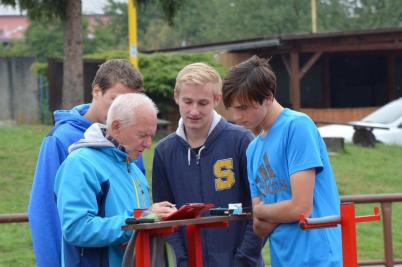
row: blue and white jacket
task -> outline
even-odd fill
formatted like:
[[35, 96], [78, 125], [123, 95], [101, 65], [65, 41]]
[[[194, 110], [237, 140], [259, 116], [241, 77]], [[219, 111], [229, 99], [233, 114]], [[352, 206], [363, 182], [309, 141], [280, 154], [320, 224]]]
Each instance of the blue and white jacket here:
[[[37, 267], [56, 267], [61, 265], [61, 232], [59, 219], [56, 204], [54, 198], [54, 183], [57, 170], [68, 155], [68, 147], [75, 142], [82, 138], [87, 128], [91, 126], [92, 122], [86, 119], [84, 115], [87, 111], [90, 105], [88, 104], [82, 104], [70, 110], [59, 110], [54, 112], [55, 126], [42, 142], [33, 181], [28, 210], [29, 222]], [[145, 173], [142, 157], [137, 162], [140, 169]]]
[[56, 196], [63, 237], [62, 266], [121, 266], [124, 252], [122, 248], [123, 244], [128, 241], [132, 233], [121, 230], [121, 226], [125, 224], [125, 219], [131, 216], [134, 208], [148, 208], [150, 204], [149, 187], [147, 180], [134, 161], [130, 161], [127, 154], [121, 150], [116, 148], [113, 143], [106, 139], [102, 131], [105, 126], [100, 124], [94, 124], [84, 133], [84, 138], [70, 147], [71, 153], [63, 163], [57, 172], [54, 190]]
[[[215, 112], [213, 121], [206, 142], [197, 152], [189, 146], [185, 136], [183, 123], [181, 119], [176, 133], [171, 134], [159, 142], [155, 150], [153, 165], [152, 182], [153, 198], [154, 202], [167, 201], [174, 203], [179, 207], [186, 203], [196, 202], [213, 203], [217, 207], [228, 207], [228, 203], [242, 203], [243, 207], [251, 207], [251, 201], [247, 173], [246, 155], [245, 151], [253, 136], [251, 132], [241, 127], [229, 123]], [[210, 228], [202, 230], [203, 250], [203, 265], [212, 267], [217, 266], [227, 267], [238, 266], [264, 266], [261, 254], [263, 241], [253, 233], [252, 221], [231, 222], [228, 228]], [[179, 231], [169, 236], [168, 240], [175, 250], [179, 266], [187, 266], [187, 249], [184, 231]]]

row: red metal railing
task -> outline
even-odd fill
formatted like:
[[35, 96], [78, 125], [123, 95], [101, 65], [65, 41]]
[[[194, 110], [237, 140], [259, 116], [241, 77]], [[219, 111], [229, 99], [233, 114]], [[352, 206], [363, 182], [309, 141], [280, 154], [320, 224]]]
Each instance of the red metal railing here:
[[393, 253], [392, 230], [392, 202], [402, 202], [402, 193], [396, 193], [392, 194], [386, 194], [364, 195], [347, 195], [341, 196], [341, 203], [352, 202], [358, 204], [381, 203], [381, 218], [383, 226], [384, 246], [384, 259], [376, 260], [359, 261], [359, 266], [377, 265], [381, 264], [387, 267], [391, 267], [395, 264], [402, 264], [402, 259], [394, 259]]
[[[341, 196], [341, 203], [352, 202], [357, 204], [381, 203], [381, 220], [383, 225], [384, 247], [384, 259], [370, 260], [363, 261], [359, 261], [359, 266], [378, 265], [384, 265], [387, 267], [391, 267], [395, 264], [402, 264], [402, 259], [394, 259], [393, 254], [392, 231], [392, 206], [393, 202], [402, 202], [402, 193], [396, 193], [392, 194], [386, 194], [364, 195], [347, 195]], [[15, 223], [28, 222], [28, 218], [27, 214], [21, 213], [16, 214], [6, 214], [0, 215], [0, 223]]]

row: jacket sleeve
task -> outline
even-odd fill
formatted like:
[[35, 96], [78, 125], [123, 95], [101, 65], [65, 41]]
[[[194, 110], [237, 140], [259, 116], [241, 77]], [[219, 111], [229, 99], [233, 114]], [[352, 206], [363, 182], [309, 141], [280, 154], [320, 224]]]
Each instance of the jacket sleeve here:
[[121, 244], [128, 241], [131, 233], [121, 230], [121, 226], [125, 224], [125, 219], [132, 215], [128, 209], [124, 214], [111, 217], [101, 217], [103, 210], [101, 202], [106, 196], [109, 181], [99, 181], [96, 171], [84, 158], [71, 155], [64, 161], [56, 175], [55, 188], [55, 192], [57, 199], [57, 206], [61, 224], [63, 236], [66, 242], [74, 246], [93, 247], [102, 247], [117, 244]]
[[[169, 185], [168, 178], [166, 171], [165, 163], [161, 156], [157, 147], [154, 154], [152, 173], [152, 185], [153, 201], [154, 203], [164, 201], [168, 201], [172, 203], [176, 202], [174, 198]], [[180, 230], [168, 236], [167, 240], [172, 246], [175, 252], [177, 260], [178, 267], [187, 266], [187, 253], [183, 238], [184, 234], [182, 230]]]
[[[264, 243], [264, 241], [256, 235], [254, 233], [253, 228], [253, 224], [252, 220], [247, 221], [247, 222], [243, 240], [235, 255], [235, 266], [260, 266], [262, 263], [261, 253]], [[247, 171], [247, 165], [246, 150], [249, 144], [253, 138], [252, 133], [245, 135], [241, 142], [240, 149], [239, 160], [240, 158], [240, 171], [241, 179], [243, 182], [245, 190], [247, 190], [248, 206], [251, 207], [251, 200], [249, 186]]]
[[33, 245], [36, 261], [38, 267], [49, 266], [59, 266], [61, 261], [61, 233], [60, 224], [53, 192], [55, 177], [57, 171], [60, 165], [66, 157], [67, 153], [65, 149], [58, 139], [52, 136], [48, 136], [44, 140], [41, 146], [34, 176], [30, 197], [28, 209], [29, 224], [31, 231]]

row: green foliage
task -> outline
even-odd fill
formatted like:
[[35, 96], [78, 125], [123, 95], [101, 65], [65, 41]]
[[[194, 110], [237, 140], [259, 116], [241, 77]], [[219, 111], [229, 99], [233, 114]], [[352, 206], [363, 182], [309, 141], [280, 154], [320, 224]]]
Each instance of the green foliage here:
[[[281, 34], [306, 33], [311, 32], [311, 0], [289, 0], [285, 1], [269, 0], [210, 0], [206, 1], [188, 0], [177, 12], [173, 20], [173, 25], [164, 24], [163, 19], [158, 12], [157, 3], [150, 3], [146, 9], [140, 9], [139, 16], [139, 46], [145, 49], [156, 49], [170, 47], [177, 47], [181, 45], [192, 45], [277, 35]], [[363, 0], [359, 1], [341, 0], [317, 0], [318, 31], [322, 32], [400, 27], [402, 19], [402, 6], [399, 0]]]
[[128, 59], [129, 55], [128, 50], [102, 50], [104, 51], [99, 51], [88, 54], [87, 54], [83, 57], [86, 59], [104, 59], [104, 60], [120, 58], [123, 59]]
[[5, 45], [0, 45], [0, 56], [20, 56], [29, 55], [29, 49], [26, 45], [24, 41], [19, 40], [9, 44]]
[[92, 39], [87, 40], [84, 46], [84, 53], [94, 53], [112, 49], [117, 50], [128, 50], [128, 24], [127, 7], [127, 3], [119, 2], [114, 2], [109, 0], [105, 12], [106, 15], [110, 16], [110, 21], [107, 23], [98, 22]]
[[51, 23], [40, 21], [32, 21], [26, 33], [25, 38], [27, 47], [29, 47], [29, 51], [35, 55], [39, 61], [44, 61], [48, 58], [56, 58], [54, 57], [62, 58], [64, 53], [63, 46], [64, 48], [63, 41], [63, 26], [60, 20], [55, 19]]
[[35, 62], [32, 67], [34, 72], [38, 74], [47, 75], [48, 64], [43, 62]]

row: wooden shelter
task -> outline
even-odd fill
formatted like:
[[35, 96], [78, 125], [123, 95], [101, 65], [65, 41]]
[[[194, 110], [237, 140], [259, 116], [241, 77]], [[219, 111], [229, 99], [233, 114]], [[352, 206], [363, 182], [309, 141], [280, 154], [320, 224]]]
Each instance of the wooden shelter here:
[[[271, 59], [271, 63], [278, 77], [277, 99], [285, 105], [299, 110], [320, 109], [336, 109], [342, 113], [349, 114], [354, 110], [356, 117], [344, 116], [334, 120], [343, 121], [355, 119], [402, 95], [402, 27], [393, 29], [385, 29], [343, 32], [307, 34], [282, 35], [235, 41], [147, 51], [143, 53], [164, 52], [217, 52], [221, 61], [225, 66], [230, 67], [254, 55]], [[355, 108], [362, 108], [362, 112], [356, 112]], [[322, 117], [317, 118], [313, 119], [326, 119]]]

